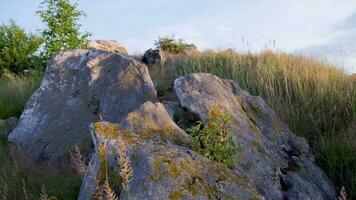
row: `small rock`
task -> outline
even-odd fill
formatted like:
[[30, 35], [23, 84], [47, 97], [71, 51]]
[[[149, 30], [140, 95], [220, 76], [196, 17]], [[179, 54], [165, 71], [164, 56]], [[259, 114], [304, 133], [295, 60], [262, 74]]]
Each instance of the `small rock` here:
[[0, 136], [7, 137], [10, 132], [14, 129], [15, 129], [16, 126], [18, 122], [18, 118], [14, 117], [11, 117], [5, 120], [1, 120], [0, 118]]
[[143, 62], [149, 66], [152, 66], [156, 64], [160, 64], [162, 59], [162, 57], [161, 53], [159, 49], [150, 49], [146, 51], [145, 52], [141, 60], [143, 61], [141, 62]]

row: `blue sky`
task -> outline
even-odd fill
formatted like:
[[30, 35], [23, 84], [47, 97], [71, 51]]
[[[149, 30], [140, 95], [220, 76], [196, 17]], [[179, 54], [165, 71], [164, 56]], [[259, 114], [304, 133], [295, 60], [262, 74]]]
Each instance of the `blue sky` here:
[[[350, 72], [356, 72], [356, 0], [350, 0], [220, 0], [177, 0], [173, 1], [163, 0], [84, 0], [78, 0], [79, 6], [88, 16], [82, 19], [83, 28], [92, 33], [93, 39], [114, 39], [124, 44], [130, 53], [141, 52], [153, 46], [153, 42], [160, 36], [173, 34], [178, 38], [184, 38], [188, 42], [194, 42], [201, 50], [209, 48], [215, 49], [234, 48], [238, 50], [257, 52], [267, 47], [290, 52], [295, 52], [327, 59], [345, 68]], [[34, 14], [40, 4], [40, 0], [0, 0], [0, 22], [6, 22], [10, 19], [14, 19], [18, 24], [27, 30], [34, 32], [42, 27], [40, 19]]]

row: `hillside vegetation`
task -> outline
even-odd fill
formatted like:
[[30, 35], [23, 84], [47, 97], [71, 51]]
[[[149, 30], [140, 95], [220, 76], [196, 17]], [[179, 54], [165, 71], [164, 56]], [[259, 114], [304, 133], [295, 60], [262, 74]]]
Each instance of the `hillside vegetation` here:
[[[350, 198], [356, 197], [356, 133], [356, 81], [342, 71], [328, 64], [316, 60], [283, 53], [274, 53], [267, 51], [257, 54], [240, 54], [230, 50], [221, 52], [206, 51], [193, 56], [181, 55], [170, 56], [161, 66], [150, 68], [150, 75], [157, 84], [156, 86], [159, 93], [171, 89], [173, 80], [179, 76], [195, 72], [208, 72], [223, 78], [235, 80], [244, 89], [248, 90], [251, 94], [262, 96], [277, 113], [289, 126], [294, 133], [307, 138], [314, 148], [317, 156], [317, 160], [328, 174], [335, 182], [339, 188], [344, 185]], [[39, 196], [41, 184], [45, 184], [47, 192], [60, 198], [66, 197], [71, 198], [78, 190], [80, 182], [77, 177], [66, 176], [62, 179], [67, 183], [64, 190], [59, 190], [58, 181], [50, 181], [56, 179], [54, 175], [38, 182], [39, 174], [24, 173], [20, 168], [13, 168], [17, 164], [8, 155], [5, 145], [2, 141], [0, 147], [1, 173], [1, 184], [8, 184], [7, 197], [22, 197], [26, 199], [25, 195]], [[27, 100], [39, 84], [42, 76], [18, 76], [10, 78], [0, 78], [0, 118], [6, 118], [12, 116], [19, 116]], [[11, 177], [14, 172], [15, 178]], [[29, 187], [35, 183], [37, 185]]]
[[343, 71], [321, 61], [283, 53], [274, 53], [270, 51], [265, 51], [258, 54], [240, 54], [230, 50], [220, 52], [207, 51], [193, 56], [184, 56], [180, 55], [172, 56], [164, 62], [162, 66], [151, 69], [151, 76], [157, 83], [157, 87], [160, 93], [171, 88], [172, 81], [179, 76], [196, 72], [207, 72], [223, 78], [235, 80], [244, 89], [255, 95], [263, 97], [266, 101], [289, 126], [292, 131], [300, 136], [306, 137], [315, 149], [318, 161], [331, 178], [335, 181], [338, 187], [345, 186], [349, 195], [355, 197], [356, 193], [356, 141], [356, 82]]

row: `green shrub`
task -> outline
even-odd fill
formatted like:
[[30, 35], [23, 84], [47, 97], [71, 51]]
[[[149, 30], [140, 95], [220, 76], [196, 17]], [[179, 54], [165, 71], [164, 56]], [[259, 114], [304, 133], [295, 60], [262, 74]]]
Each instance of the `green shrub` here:
[[174, 36], [170, 37], [166, 36], [167, 37], [159, 37], [159, 39], [154, 43], [156, 47], [157, 48], [161, 50], [169, 53], [176, 54], [181, 53], [188, 50], [196, 49], [196, 46], [193, 44], [189, 44], [185, 43], [183, 39], [174, 39]]
[[42, 38], [31, 33], [28, 34], [13, 21], [10, 21], [9, 25], [3, 24], [0, 27], [0, 71], [8, 70], [14, 73], [21, 73], [24, 69], [35, 68], [40, 68], [43, 66], [41, 58], [36, 54], [37, 51], [42, 42]]
[[214, 111], [209, 112], [204, 126], [202, 122], [188, 129], [187, 131], [193, 138], [193, 150], [199, 152], [208, 158], [215, 161], [223, 163], [230, 168], [234, 168], [235, 159], [234, 155], [241, 149], [235, 143], [235, 137], [232, 135], [230, 126], [231, 122], [231, 115], [224, 115], [216, 110], [212, 110]]

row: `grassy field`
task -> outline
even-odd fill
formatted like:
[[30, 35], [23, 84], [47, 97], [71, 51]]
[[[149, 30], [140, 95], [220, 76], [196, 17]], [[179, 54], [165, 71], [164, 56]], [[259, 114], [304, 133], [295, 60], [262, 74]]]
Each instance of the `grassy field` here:
[[235, 80], [242, 87], [254, 95], [262, 96], [268, 103], [289, 126], [292, 131], [300, 136], [306, 137], [316, 151], [318, 162], [339, 187], [345, 186], [349, 196], [356, 198], [356, 100], [356, 81], [341, 70], [321, 61], [282, 53], [274, 53], [267, 51], [257, 54], [239, 54], [232, 51], [218, 52], [207, 51], [193, 56], [178, 56], [167, 59], [161, 67], [151, 69], [151, 76], [158, 84], [159, 92], [163, 92], [171, 86], [173, 80], [179, 76], [195, 72], [207, 72], [223, 78]]
[[[318, 161], [323, 168], [339, 187], [345, 186], [350, 199], [356, 198], [356, 86], [356, 81], [342, 71], [326, 63], [312, 59], [281, 53], [274, 53], [267, 51], [257, 54], [239, 54], [232, 51], [218, 52], [209, 51], [192, 56], [177, 56], [167, 59], [161, 67], [150, 68], [151, 77], [158, 83], [157, 91], [163, 92], [171, 87], [172, 81], [178, 76], [195, 72], [209, 72], [223, 78], [232, 79], [239, 83], [241, 87], [253, 94], [262, 96], [269, 104], [289, 126], [294, 133], [306, 137], [315, 149]], [[71, 175], [60, 176], [29, 172], [23, 171], [17, 167], [16, 162], [9, 156], [4, 140], [0, 140], [0, 187], [0, 195], [7, 194], [7, 199], [32, 199], [39, 196], [42, 183], [46, 186], [48, 193], [64, 199], [75, 199], [81, 181]], [[20, 115], [29, 96], [38, 86], [42, 76], [20, 77], [9, 79], [0, 79], [0, 119]], [[6, 184], [8, 190], [4, 190]]]

